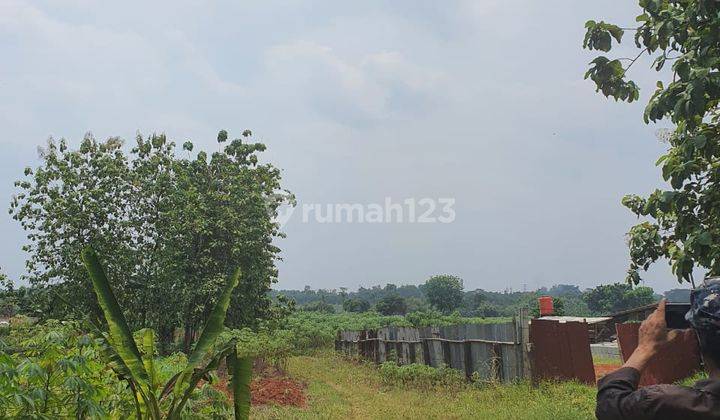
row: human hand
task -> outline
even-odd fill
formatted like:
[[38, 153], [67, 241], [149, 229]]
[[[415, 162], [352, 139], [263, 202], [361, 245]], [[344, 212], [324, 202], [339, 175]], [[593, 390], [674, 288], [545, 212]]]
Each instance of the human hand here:
[[675, 342], [685, 334], [689, 330], [668, 330], [665, 315], [666, 300], [662, 299], [659, 303], [655, 311], [646, 318], [642, 323], [639, 329], [638, 350], [653, 355]]
[[687, 334], [692, 334], [692, 330], [678, 330], [676, 329], [668, 330], [665, 317], [665, 312], [666, 300], [662, 299], [659, 303], [655, 311], [646, 318], [642, 323], [639, 329], [638, 345], [636, 349], [628, 360], [625, 365], [636, 368], [641, 371], [650, 359], [664, 349], [677, 342]]

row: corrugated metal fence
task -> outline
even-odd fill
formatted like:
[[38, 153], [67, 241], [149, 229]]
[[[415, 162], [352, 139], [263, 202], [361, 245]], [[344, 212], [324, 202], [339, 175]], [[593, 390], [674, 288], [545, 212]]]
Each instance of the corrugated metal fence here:
[[439, 327], [412, 328], [406, 327], [389, 327], [373, 330], [339, 332], [336, 341], [336, 350], [368, 359], [378, 363], [394, 361], [400, 364], [420, 363], [436, 367], [444, 365], [465, 372], [468, 377], [476, 372], [482, 380], [499, 380], [505, 382], [510, 382], [530, 377], [528, 350], [529, 337], [527, 312], [523, 310], [512, 322], [493, 324], [468, 324]]

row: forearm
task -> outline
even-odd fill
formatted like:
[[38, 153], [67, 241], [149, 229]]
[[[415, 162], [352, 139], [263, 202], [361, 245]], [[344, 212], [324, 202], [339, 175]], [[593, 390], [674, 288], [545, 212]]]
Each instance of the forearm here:
[[642, 373], [645, 368], [650, 360], [651, 360], [655, 353], [653, 349], [642, 346], [638, 346], [636, 349], [624, 364], [623, 367], [627, 367], [632, 368]]
[[639, 371], [632, 367], [627, 366], [627, 365], [607, 375], [598, 381], [598, 386], [596, 415], [599, 420], [631, 419], [635, 420], [645, 418], [639, 396], [638, 386], [640, 375]]

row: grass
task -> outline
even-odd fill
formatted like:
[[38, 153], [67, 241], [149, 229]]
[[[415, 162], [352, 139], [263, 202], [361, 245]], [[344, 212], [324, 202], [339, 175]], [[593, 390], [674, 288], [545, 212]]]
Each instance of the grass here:
[[479, 387], [471, 384], [450, 388], [436, 387], [428, 389], [383, 385], [377, 368], [371, 364], [352, 362], [329, 351], [312, 356], [291, 357], [288, 366], [290, 375], [308, 384], [308, 406], [304, 408], [269, 406], [253, 408], [252, 417], [258, 419], [314, 419], [318, 418], [381, 419], [393, 418], [454, 419], [486, 418], [503, 419], [594, 419], [595, 388], [573, 383], [546, 383], [534, 388], [528, 383]]
[[592, 357], [593, 359], [593, 363], [597, 365], [597, 364], [616, 365], [623, 365], [622, 360], [618, 357], [609, 357], [597, 356], [593, 355]]
[[708, 379], [708, 377], [707, 373], [703, 371], [704, 372], [698, 372], [688, 378], [684, 379], [685, 380], [678, 381], [678, 384], [686, 386], [690, 386], [694, 385], [697, 381]]

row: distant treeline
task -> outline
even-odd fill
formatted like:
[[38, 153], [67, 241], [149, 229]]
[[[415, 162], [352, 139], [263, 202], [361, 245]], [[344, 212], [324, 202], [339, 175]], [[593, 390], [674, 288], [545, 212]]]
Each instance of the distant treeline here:
[[[416, 312], [423, 313], [436, 312], [448, 315], [453, 314], [469, 317], [512, 317], [521, 307], [529, 308], [534, 316], [539, 314], [537, 298], [543, 296], [553, 296], [556, 315], [589, 316], [601, 316], [652, 303], [663, 297], [674, 302], [688, 302], [690, 289], [674, 289], [658, 295], [649, 287], [633, 287], [625, 283], [601, 285], [591, 289], [582, 290], [576, 285], [560, 284], [531, 291], [507, 291], [499, 292], [480, 289], [465, 291], [462, 280], [454, 276], [440, 275], [431, 278], [425, 284], [400, 286], [389, 284], [349, 291], [345, 288], [333, 289], [313, 289], [307, 286], [302, 290], [273, 290], [268, 293], [273, 301], [282, 303], [275, 307], [329, 313], [374, 311], [384, 315], [403, 315]], [[56, 285], [44, 286], [16, 287], [0, 274], [0, 317], [9, 317], [19, 314], [48, 318], [58, 311], [51, 309], [59, 303], [53, 290]], [[294, 305], [287, 305], [287, 300], [294, 301]]]
[[[432, 279], [449, 278], [459, 280], [449, 286], [446, 281], [441, 287], [428, 287], [432, 280], [420, 285], [401, 285], [389, 284], [367, 288], [361, 287], [356, 291], [349, 291], [345, 288], [333, 289], [313, 289], [308, 285], [302, 290], [273, 290], [270, 295], [276, 300], [280, 295], [295, 301], [297, 308], [304, 311], [337, 312], [358, 312], [375, 311], [388, 315], [402, 315], [407, 313], [437, 310], [446, 313], [458, 312], [461, 316], [476, 317], [511, 317], [522, 307], [530, 308], [534, 315], [538, 315], [538, 296], [553, 296], [556, 315], [587, 316], [601, 316], [652, 303], [663, 297], [676, 302], [689, 301], [689, 289], [674, 289], [659, 295], [652, 288], [644, 286], [633, 287], [625, 283], [608, 284], [589, 289], [582, 290], [576, 285], [560, 284], [531, 291], [507, 291], [499, 292], [480, 289], [465, 291], [462, 286], [462, 280], [451, 276], [436, 276]], [[456, 293], [453, 297], [450, 288]]]

